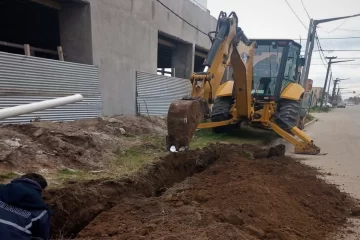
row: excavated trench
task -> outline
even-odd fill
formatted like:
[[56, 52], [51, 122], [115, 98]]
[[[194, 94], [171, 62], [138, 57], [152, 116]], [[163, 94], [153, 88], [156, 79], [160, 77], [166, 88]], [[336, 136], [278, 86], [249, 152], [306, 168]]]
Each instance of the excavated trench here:
[[54, 211], [52, 223], [52, 234], [55, 238], [61, 236], [70, 237], [74, 237], [98, 215], [103, 212], [113, 207], [125, 197], [136, 195], [140, 195], [146, 197], [158, 196], [175, 184], [196, 173], [203, 171], [220, 157], [221, 147], [210, 146], [201, 150], [195, 150], [188, 152], [181, 152], [165, 156], [154, 163], [145, 167], [135, 174], [130, 176], [123, 177], [116, 180], [96, 180], [80, 183], [69, 183], [65, 186], [59, 189], [53, 189], [44, 193], [44, 200], [51, 206]]
[[284, 155], [284, 148], [261, 149], [252, 145], [213, 144], [204, 149], [170, 154], [150, 165], [133, 175], [114, 180], [101, 180], [70, 184], [60, 189], [49, 190], [45, 195], [45, 199], [55, 211], [52, 223], [53, 237], [77, 237], [81, 239], [97, 239], [105, 237], [109, 239], [157, 239], [161, 237], [166, 240], [181, 239], [320, 239], [325, 235], [330, 235], [346, 224], [346, 220], [355, 204], [354, 201], [335, 187], [318, 178], [316, 170]]

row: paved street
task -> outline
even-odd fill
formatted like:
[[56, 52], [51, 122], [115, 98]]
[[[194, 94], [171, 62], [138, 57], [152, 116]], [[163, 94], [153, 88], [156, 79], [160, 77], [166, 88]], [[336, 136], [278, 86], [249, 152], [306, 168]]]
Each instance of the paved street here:
[[[312, 114], [320, 120], [307, 127], [306, 131], [313, 139], [317, 146], [321, 147], [322, 153], [327, 153], [327, 155], [307, 157], [306, 163], [313, 166], [320, 167], [324, 172], [332, 174], [326, 177], [329, 181], [338, 185], [341, 189], [355, 197], [360, 199], [360, 114], [360, 106], [351, 106], [344, 109], [335, 109], [328, 113], [316, 113]], [[358, 234], [347, 235], [344, 239], [360, 239], [360, 225], [357, 220], [357, 227], [354, 227]]]
[[307, 128], [307, 133], [314, 138], [313, 139], [317, 146], [321, 147], [322, 153], [327, 153], [327, 155], [318, 156], [309, 158], [310, 159], [305, 162], [311, 165], [321, 167], [325, 172], [330, 173], [329, 179], [340, 185], [341, 188], [350, 193], [356, 198], [360, 198], [360, 115], [360, 106], [354, 106], [343, 109], [335, 109], [329, 113], [314, 113], [313, 115], [319, 119], [319, 120]]

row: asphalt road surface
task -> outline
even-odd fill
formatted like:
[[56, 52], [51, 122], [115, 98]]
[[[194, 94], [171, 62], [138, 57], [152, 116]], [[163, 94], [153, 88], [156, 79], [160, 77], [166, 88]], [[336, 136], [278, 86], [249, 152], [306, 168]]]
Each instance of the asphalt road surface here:
[[[328, 113], [311, 113], [319, 120], [306, 127], [306, 131], [313, 139], [315, 144], [321, 148], [321, 152], [327, 154], [325, 155], [306, 157], [305, 163], [316, 167], [320, 167], [326, 173], [330, 173], [326, 177], [330, 182], [339, 186], [339, 188], [356, 198], [360, 199], [360, 106], [351, 106], [344, 108], [334, 109]], [[335, 239], [360, 239], [360, 221], [356, 220], [350, 220], [356, 224], [352, 229], [358, 233], [339, 236]], [[293, 151], [292, 146], [288, 150]]]
[[307, 157], [306, 163], [315, 166], [320, 167], [327, 173], [331, 174], [328, 179], [337, 184], [345, 191], [350, 193], [353, 196], [360, 199], [360, 106], [352, 106], [345, 108], [335, 109], [328, 113], [317, 113], [311, 114], [318, 118], [318, 121], [308, 126], [306, 131], [313, 139], [316, 145], [320, 147], [322, 153], [327, 154], [314, 157]]

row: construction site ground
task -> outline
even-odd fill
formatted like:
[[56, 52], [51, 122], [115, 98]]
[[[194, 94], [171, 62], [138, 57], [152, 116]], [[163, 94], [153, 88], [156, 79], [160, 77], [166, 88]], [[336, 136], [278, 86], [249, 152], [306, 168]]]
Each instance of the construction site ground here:
[[353, 232], [349, 219], [360, 213], [356, 200], [322, 178], [328, 174], [302, 163], [300, 159], [283, 156], [266, 157], [269, 147], [276, 136], [273, 132], [262, 130], [245, 129], [228, 134], [215, 135], [210, 131], [198, 131], [191, 144], [191, 151], [168, 154], [165, 150], [166, 123], [163, 118], [133, 117], [120, 117], [102, 118], [61, 123], [40, 122], [18, 125], [5, 125], [0, 127], [0, 180], [4, 183], [25, 172], [34, 171], [45, 175], [51, 186], [44, 194], [44, 198], [54, 210], [52, 221], [52, 233], [54, 239], [161, 239], [165, 240], [186, 239], [208, 240], [216, 239], [331, 239], [345, 238]]

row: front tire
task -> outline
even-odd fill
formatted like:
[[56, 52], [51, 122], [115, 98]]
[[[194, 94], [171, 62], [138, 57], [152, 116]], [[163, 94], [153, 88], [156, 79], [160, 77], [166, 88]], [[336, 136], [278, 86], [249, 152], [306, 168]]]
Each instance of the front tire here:
[[[288, 100], [289, 99], [284, 99], [279, 102], [279, 104], [277, 112], [279, 116], [283, 121], [279, 120], [281, 119], [276, 119], [276, 123], [283, 129], [289, 132], [290, 132], [291, 128], [297, 126], [298, 118], [301, 104], [300, 101]], [[284, 124], [283, 120], [284, 121], [286, 122]], [[291, 127], [289, 130], [289, 126]]]
[[[232, 117], [230, 113], [230, 110], [234, 102], [232, 96], [226, 96], [224, 97], [217, 97], [214, 102], [214, 104], [212, 108], [211, 120], [212, 122], [216, 122], [225, 121], [231, 119]], [[213, 128], [214, 133], [222, 133], [231, 131], [234, 127], [232, 125], [228, 125], [226, 126], [222, 126]]]

